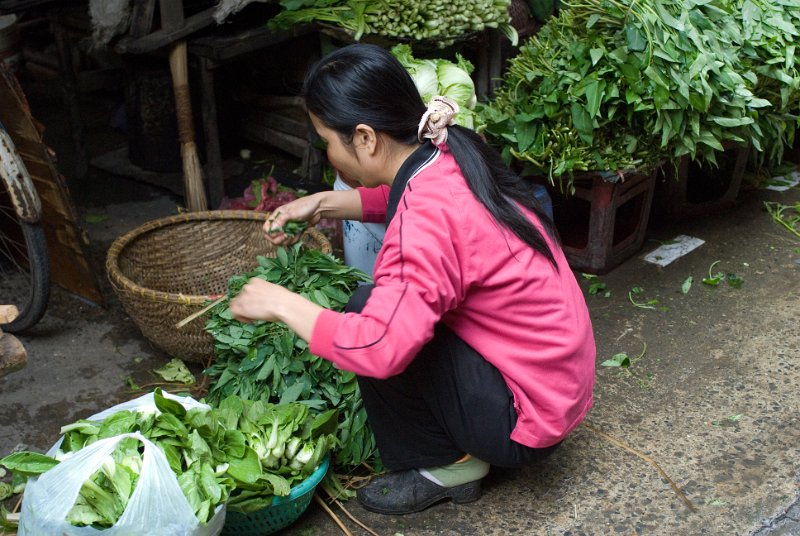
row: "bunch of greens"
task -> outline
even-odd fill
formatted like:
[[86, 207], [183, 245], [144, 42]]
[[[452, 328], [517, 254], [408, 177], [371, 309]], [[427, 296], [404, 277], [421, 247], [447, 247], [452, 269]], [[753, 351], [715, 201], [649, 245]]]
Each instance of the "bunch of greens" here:
[[[100, 422], [84, 420], [62, 427], [63, 439], [54, 457], [32, 452], [17, 452], [0, 460], [0, 465], [12, 471], [20, 492], [26, 479], [40, 475], [95, 441], [137, 431], [154, 443], [164, 454], [198, 520], [205, 525], [213, 515], [218, 504], [228, 503], [231, 510], [250, 511], [269, 505], [274, 496], [288, 496], [291, 487], [309, 476], [336, 441], [329, 432], [331, 420], [335, 426], [335, 416], [330, 412], [311, 419], [306, 406], [298, 404], [276, 406], [245, 401], [232, 397], [223, 401], [219, 409], [195, 408], [187, 410], [177, 401], [166, 398], [157, 389], [154, 398], [157, 411], [120, 410]], [[142, 444], [134, 438], [125, 438], [102, 467], [84, 482], [75, 504], [67, 515], [67, 521], [76, 526], [90, 526], [101, 529], [113, 526], [124, 511], [136, 486], [142, 467]]]
[[211, 414], [224, 430], [233, 432], [234, 442], [238, 447], [240, 433], [244, 441], [244, 448], [240, 457], [229, 459], [227, 473], [233, 480], [235, 487], [227, 502], [228, 510], [248, 513], [270, 506], [274, 496], [285, 496], [289, 494], [291, 487], [306, 479], [335, 445], [336, 411], [332, 410], [311, 416], [307, 405], [297, 403], [273, 405], [257, 401], [242, 400], [234, 395], [223, 400]]
[[528, 41], [511, 61], [495, 102], [484, 110], [485, 132], [503, 147], [506, 160], [517, 159], [526, 165], [526, 173], [546, 175], [552, 178], [577, 171], [613, 171], [651, 167], [664, 157], [676, 159], [683, 156], [715, 163], [715, 156], [725, 142], [748, 143], [761, 150], [761, 133], [756, 123], [760, 111], [771, 104], [752, 93], [758, 79], [741, 58], [742, 28], [736, 24], [734, 0], [688, 0], [680, 3], [663, 0], [576, 0], [562, 2], [562, 10]]
[[415, 0], [388, 0], [381, 2], [365, 0], [281, 0], [282, 11], [269, 22], [271, 27], [286, 28], [294, 25], [313, 22], [326, 22], [353, 32], [355, 40], [360, 40], [363, 35], [372, 34], [396, 39], [434, 41], [441, 47], [446, 47], [462, 36], [489, 28], [497, 28], [504, 32], [515, 46], [517, 41], [517, 33], [510, 24], [509, 6], [511, 0], [466, 0], [422, 2]]
[[762, 145], [765, 152], [755, 154], [759, 163], [773, 170], [781, 163], [785, 147], [794, 144], [800, 111], [800, 61], [796, 58], [797, 46], [800, 42], [800, 3], [793, 0], [738, 0], [735, 14], [742, 31], [742, 54], [746, 67], [755, 73], [758, 79], [754, 92], [757, 96], [771, 102], [771, 107], [762, 111], [757, 119], [763, 137]]
[[415, 59], [410, 46], [405, 44], [397, 44], [391, 50], [392, 54], [397, 58], [410, 74], [424, 102], [429, 102], [433, 96], [441, 95], [450, 98], [458, 104], [460, 109], [454, 120], [457, 124], [470, 128], [474, 128], [474, 109], [477, 102], [474, 83], [470, 76], [474, 69], [473, 65], [460, 54], [456, 54], [456, 63], [443, 59]]
[[[355, 467], [377, 456], [375, 441], [366, 419], [366, 415], [355, 375], [337, 368], [330, 362], [311, 354], [306, 343], [283, 323], [256, 322], [245, 324], [233, 319], [228, 304], [224, 302], [211, 310], [205, 329], [215, 339], [215, 361], [205, 372], [212, 380], [206, 400], [214, 406], [232, 394], [248, 400], [285, 403], [300, 401], [315, 412], [338, 411], [336, 464], [345, 467]], [[320, 306], [341, 312], [359, 283], [369, 281], [369, 276], [318, 250], [303, 249], [299, 242], [289, 249], [279, 248], [275, 258], [258, 257], [258, 266], [254, 271], [233, 277], [229, 282], [229, 297], [235, 297], [250, 278], [258, 277], [298, 293]]]

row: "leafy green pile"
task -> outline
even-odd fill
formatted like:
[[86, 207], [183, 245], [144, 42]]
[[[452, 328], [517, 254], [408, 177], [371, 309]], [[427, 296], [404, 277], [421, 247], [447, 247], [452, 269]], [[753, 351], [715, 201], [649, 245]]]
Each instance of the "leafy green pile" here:
[[[54, 457], [32, 452], [17, 452], [0, 460], [0, 465], [12, 471], [17, 482], [42, 474], [84, 447], [98, 440], [136, 431], [157, 445], [164, 454], [197, 518], [205, 525], [213, 515], [217, 506], [226, 503], [231, 510], [249, 512], [268, 506], [275, 496], [287, 496], [292, 487], [310, 475], [335, 443], [331, 430], [336, 425], [335, 412], [324, 413], [313, 419], [304, 404], [271, 405], [230, 397], [222, 401], [218, 409], [194, 408], [187, 410], [179, 402], [165, 397], [156, 389], [154, 396], [157, 412], [126, 410], [117, 412], [100, 422], [81, 420], [62, 428], [63, 440]], [[133, 437], [122, 440], [108, 461], [83, 484], [75, 504], [68, 514], [67, 521], [75, 526], [112, 527], [124, 512], [142, 470], [142, 444]]]
[[[311, 354], [306, 343], [283, 323], [257, 322], [246, 324], [234, 319], [226, 302], [211, 310], [205, 329], [215, 339], [215, 361], [205, 372], [212, 380], [206, 400], [214, 406], [233, 394], [247, 400], [286, 403], [300, 401], [315, 412], [338, 409], [336, 464], [345, 467], [356, 467], [377, 457], [375, 441], [367, 421], [355, 374], [338, 369], [330, 362]], [[316, 249], [303, 249], [299, 242], [289, 249], [279, 248], [275, 258], [258, 257], [258, 268], [249, 273], [233, 277], [229, 282], [229, 297], [235, 297], [250, 278], [258, 277], [298, 293], [320, 306], [341, 312], [359, 283], [369, 281], [369, 276]]]
[[742, 59], [743, 30], [736, 20], [737, 0], [576, 0], [564, 2], [558, 16], [550, 19], [520, 50], [511, 61], [495, 102], [484, 111], [485, 130], [494, 141], [504, 146], [504, 157], [509, 161], [515, 158], [527, 166], [525, 172], [556, 177], [576, 171], [612, 171], [650, 167], [663, 158], [689, 157], [714, 163], [716, 153], [723, 150], [726, 142], [750, 144], [761, 151], [762, 134], [757, 122], [760, 112], [770, 106], [770, 102], [753, 94], [759, 78]]
[[[271, 504], [274, 496], [287, 496], [291, 488], [306, 479], [335, 445], [336, 411], [332, 410], [312, 416], [307, 405], [296, 403], [275, 405], [228, 396], [210, 414], [225, 432], [225, 438], [232, 437], [236, 450], [232, 454], [241, 456], [229, 457], [227, 473], [233, 480], [235, 487], [226, 503], [229, 510], [248, 513], [261, 509]], [[243, 451], [239, 449], [240, 443], [239, 432], [245, 442]]]
[[281, 0], [282, 11], [270, 21], [270, 25], [277, 28], [287, 28], [294, 25], [319, 21], [332, 24], [353, 32], [355, 40], [360, 40], [363, 35], [371, 34], [398, 39], [436, 42], [441, 48], [450, 45], [456, 39], [472, 32], [482, 31], [486, 28], [497, 28], [504, 32], [515, 46], [517, 41], [517, 33], [511, 25], [509, 12], [510, 0], [464, 0], [421, 2], [414, 0], [387, 0], [380, 2], [365, 0]]
[[758, 126], [761, 130], [763, 153], [755, 153], [758, 163], [774, 169], [782, 162], [784, 149], [794, 144], [800, 111], [800, 61], [797, 57], [797, 47], [800, 42], [800, 3], [795, 0], [738, 0], [735, 14], [739, 25], [742, 29], [742, 54], [745, 65], [756, 74], [758, 81], [753, 93], [771, 103], [769, 108], [761, 111], [758, 118]]

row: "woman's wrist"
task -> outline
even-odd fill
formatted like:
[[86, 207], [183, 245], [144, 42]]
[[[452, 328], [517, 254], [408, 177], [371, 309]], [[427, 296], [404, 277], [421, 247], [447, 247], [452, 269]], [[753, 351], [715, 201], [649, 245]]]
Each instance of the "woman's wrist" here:
[[360, 220], [362, 216], [361, 196], [357, 190], [354, 189], [350, 190], [333, 190], [320, 192], [312, 195], [318, 196], [318, 202], [315, 214], [321, 218], [326, 218], [356, 220]]
[[320, 306], [314, 303], [302, 296], [286, 289], [283, 290], [287, 293], [276, 304], [275, 313], [279, 320], [284, 323], [297, 333], [299, 337], [306, 341], [310, 341], [314, 326], [318, 317], [324, 309]]

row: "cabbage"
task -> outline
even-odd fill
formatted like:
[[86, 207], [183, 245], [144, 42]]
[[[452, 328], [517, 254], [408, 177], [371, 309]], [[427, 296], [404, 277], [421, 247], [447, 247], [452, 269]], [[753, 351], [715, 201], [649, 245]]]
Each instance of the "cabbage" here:
[[426, 103], [434, 96], [438, 95], [439, 87], [436, 64], [432, 61], [428, 60], [417, 61], [415, 66], [408, 70], [420, 94]]
[[455, 117], [455, 123], [473, 129], [474, 121], [474, 114], [473, 109], [477, 102], [474, 83], [470, 76], [474, 68], [472, 64], [458, 53], [456, 56], [457, 64], [444, 59], [422, 60], [414, 59], [410, 46], [403, 44], [399, 44], [392, 48], [392, 53], [409, 72], [421, 96], [426, 103], [435, 95], [445, 96], [455, 101], [459, 106], [461, 110]]

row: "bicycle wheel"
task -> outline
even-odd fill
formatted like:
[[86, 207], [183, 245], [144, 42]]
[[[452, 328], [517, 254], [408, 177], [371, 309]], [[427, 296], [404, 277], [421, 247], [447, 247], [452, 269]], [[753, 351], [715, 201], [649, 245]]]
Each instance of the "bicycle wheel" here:
[[18, 316], [9, 323], [0, 324], [0, 329], [13, 333], [19, 332], [29, 328], [38, 322], [44, 314], [49, 300], [50, 286], [49, 262], [46, 242], [42, 227], [38, 224], [29, 224], [21, 221], [17, 218], [4, 183], [0, 181], [3, 186], [0, 190], [0, 304], [15, 305], [19, 311]]

